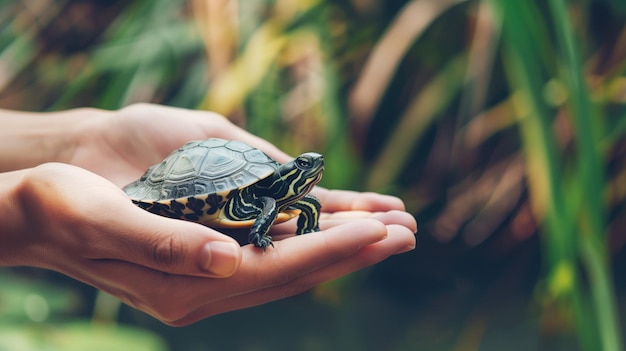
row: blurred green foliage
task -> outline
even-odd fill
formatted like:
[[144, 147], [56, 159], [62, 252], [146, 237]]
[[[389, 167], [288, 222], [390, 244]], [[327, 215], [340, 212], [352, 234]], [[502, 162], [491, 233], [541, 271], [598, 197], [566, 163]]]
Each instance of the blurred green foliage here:
[[[419, 221], [418, 248], [367, 270], [317, 288], [310, 294], [210, 319], [185, 328], [171, 329], [128, 307], [109, 315], [109, 321], [135, 326], [127, 333], [147, 336], [158, 350], [163, 345], [149, 333], [158, 333], [172, 350], [218, 349], [385, 350], [623, 350], [626, 281], [620, 271], [626, 262], [626, 137], [626, 4], [620, 0], [479, 1], [465, 0], [308, 0], [238, 1], [212, 0], [50, 1], [8, 1], [0, 3], [0, 107], [39, 111], [87, 106], [114, 109], [140, 101], [216, 111], [293, 154], [308, 150], [323, 152], [328, 163], [324, 186], [386, 192], [400, 196]], [[47, 286], [41, 293], [12, 276], [0, 295], [0, 307], [19, 296], [50, 309], [41, 321], [24, 310], [0, 309], [0, 323], [11, 323], [11, 333], [38, 350], [38, 336], [55, 329], [59, 315], [66, 319], [59, 327], [73, 340], [101, 332], [83, 320], [95, 316], [91, 308], [66, 309], [64, 299], [77, 293], [87, 306], [96, 305], [96, 320], [103, 319], [91, 289], [64, 279], [73, 292], [57, 293], [59, 276], [36, 276]], [[132, 341], [107, 329], [104, 336], [130, 346]]]
[[10, 274], [5, 271], [0, 273], [0, 350], [12, 351], [16, 350], [25, 351], [48, 350], [52, 351], [91, 350], [111, 350], [156, 351], [167, 350], [167, 343], [153, 333], [135, 327], [105, 323], [78, 318], [77, 314], [85, 300], [78, 291], [42, 281], [24, 274]]

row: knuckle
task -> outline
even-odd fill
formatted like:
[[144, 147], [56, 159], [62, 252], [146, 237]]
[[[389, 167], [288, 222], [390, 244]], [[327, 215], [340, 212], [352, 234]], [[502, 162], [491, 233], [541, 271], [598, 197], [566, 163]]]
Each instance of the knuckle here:
[[173, 235], [169, 235], [163, 238], [159, 238], [152, 247], [153, 252], [152, 253], [153, 260], [158, 269], [166, 271], [175, 271], [183, 266], [184, 260], [185, 243], [177, 236]]
[[[62, 180], [69, 179], [74, 175], [68, 166], [54, 163], [45, 163], [29, 170], [24, 176], [12, 194], [12, 202], [19, 206], [22, 214], [36, 214], [38, 215], [20, 218], [31, 233], [81, 233], [86, 232], [88, 228], [88, 218], [85, 214], [85, 209], [82, 203], [78, 203], [79, 199], [71, 198], [71, 192]], [[59, 238], [60, 234], [54, 237]]]

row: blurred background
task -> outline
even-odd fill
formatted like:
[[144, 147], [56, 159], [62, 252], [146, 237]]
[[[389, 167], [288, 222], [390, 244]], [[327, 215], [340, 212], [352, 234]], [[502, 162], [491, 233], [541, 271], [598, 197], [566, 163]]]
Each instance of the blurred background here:
[[114, 110], [139, 101], [216, 111], [294, 155], [311, 149], [325, 154], [327, 169], [322, 186], [399, 195], [419, 222], [417, 249], [292, 298], [211, 318], [183, 328], [171, 328], [87, 286], [52, 272], [22, 268], [0, 270], [0, 350], [623, 350], [626, 315], [626, 119], [626, 3], [622, 0], [531, 0], [525, 1], [473, 0], [132, 0], [0, 1], [0, 108], [47, 112], [87, 106]]

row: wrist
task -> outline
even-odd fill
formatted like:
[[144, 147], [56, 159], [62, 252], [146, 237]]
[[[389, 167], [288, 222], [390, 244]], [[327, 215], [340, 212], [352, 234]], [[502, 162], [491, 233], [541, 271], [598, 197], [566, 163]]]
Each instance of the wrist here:
[[80, 136], [79, 127], [84, 119], [94, 115], [105, 113], [100, 109], [82, 108], [67, 111], [43, 113], [8, 111], [0, 109], [0, 123], [3, 127], [0, 131], [0, 140], [3, 140], [3, 147], [0, 151], [0, 172], [5, 172], [33, 167], [46, 162], [68, 162], [77, 144], [77, 140]]

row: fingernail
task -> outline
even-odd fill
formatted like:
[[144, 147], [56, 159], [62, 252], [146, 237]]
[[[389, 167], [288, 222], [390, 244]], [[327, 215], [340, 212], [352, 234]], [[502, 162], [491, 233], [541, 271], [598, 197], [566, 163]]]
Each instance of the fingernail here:
[[221, 277], [228, 277], [232, 275], [239, 266], [239, 253], [240, 247], [234, 243], [219, 241], [215, 241], [205, 244], [205, 256], [203, 264], [204, 268], [211, 273]]

